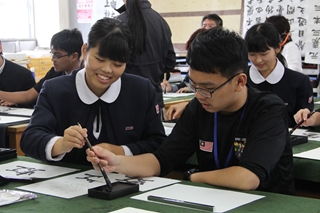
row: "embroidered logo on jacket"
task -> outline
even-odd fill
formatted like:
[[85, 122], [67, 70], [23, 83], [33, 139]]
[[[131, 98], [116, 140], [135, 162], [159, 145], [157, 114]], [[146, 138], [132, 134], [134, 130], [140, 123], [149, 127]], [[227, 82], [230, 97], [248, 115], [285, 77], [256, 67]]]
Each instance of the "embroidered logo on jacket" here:
[[159, 114], [160, 110], [159, 105], [157, 104], [155, 105], [156, 113]]
[[133, 130], [133, 126], [127, 126], [126, 125], [125, 130]]
[[235, 138], [234, 146], [234, 150], [236, 158], [239, 159], [240, 159], [246, 144], [246, 138]]
[[199, 149], [203, 151], [210, 152], [212, 152], [213, 148], [213, 142], [207, 141], [199, 140]]

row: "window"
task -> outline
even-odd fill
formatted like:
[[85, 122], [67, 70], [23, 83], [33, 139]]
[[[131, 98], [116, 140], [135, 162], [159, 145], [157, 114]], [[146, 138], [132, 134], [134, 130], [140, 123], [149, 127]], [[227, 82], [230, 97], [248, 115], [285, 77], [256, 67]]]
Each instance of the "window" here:
[[34, 38], [34, 31], [33, 8], [33, 0], [0, 0], [0, 15], [1, 25], [0, 38]]

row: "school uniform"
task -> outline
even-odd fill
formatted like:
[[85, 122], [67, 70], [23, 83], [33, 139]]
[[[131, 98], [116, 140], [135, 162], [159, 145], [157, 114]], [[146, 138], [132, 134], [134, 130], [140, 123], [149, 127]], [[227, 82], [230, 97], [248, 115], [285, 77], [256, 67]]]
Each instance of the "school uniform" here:
[[282, 100], [275, 95], [268, 92], [262, 92], [252, 88], [248, 88], [248, 96], [246, 104], [239, 110], [230, 114], [216, 113], [207, 112], [202, 106], [197, 99], [194, 99], [188, 104], [171, 133], [158, 150], [154, 153], [160, 164], [161, 168], [161, 176], [164, 176], [177, 166], [182, 164], [196, 152], [200, 171], [208, 171], [225, 168], [233, 166], [241, 166], [255, 173], [260, 178], [260, 184], [257, 190], [269, 191], [286, 194], [295, 194], [293, 171], [292, 150], [288, 130], [286, 110]]
[[287, 108], [288, 120], [289, 127], [292, 127], [296, 125], [296, 123], [293, 117], [295, 113], [301, 109], [306, 108], [312, 111], [314, 107], [313, 98], [313, 91], [311, 83], [309, 77], [301, 73], [293, 71], [289, 69], [284, 67], [280, 61], [278, 60], [275, 68], [269, 75], [266, 79], [261, 75], [257, 68], [253, 65], [249, 68], [248, 75], [248, 84], [262, 91], [270, 91], [274, 93], [280, 97], [284, 102]]
[[159, 107], [156, 100], [155, 90], [149, 80], [137, 76], [124, 73], [117, 81], [113, 83], [103, 95], [99, 98], [92, 93], [85, 82], [85, 70], [83, 69], [66, 76], [63, 76], [48, 80], [44, 84], [39, 96], [34, 112], [31, 118], [30, 123], [22, 135], [21, 144], [21, 148], [26, 155], [45, 161], [51, 161], [60, 160], [75, 163], [87, 164], [85, 150], [89, 147], [85, 146], [81, 149], [73, 148], [71, 152], [58, 156], [51, 157], [51, 150], [56, 140], [64, 135], [64, 130], [79, 122], [83, 128], [87, 128], [88, 138], [93, 145], [105, 142], [117, 145], [122, 145], [127, 153], [135, 155], [154, 151], [166, 136], [164, 130], [160, 117], [159, 111]]
[[[26, 68], [12, 62], [8, 60], [1, 56], [3, 59], [4, 63], [0, 68], [0, 90], [3, 91], [9, 92], [24, 91], [28, 90], [34, 86], [35, 84], [35, 80], [30, 71]], [[29, 108], [33, 108], [33, 103], [29, 104], [19, 104], [18, 107]]]

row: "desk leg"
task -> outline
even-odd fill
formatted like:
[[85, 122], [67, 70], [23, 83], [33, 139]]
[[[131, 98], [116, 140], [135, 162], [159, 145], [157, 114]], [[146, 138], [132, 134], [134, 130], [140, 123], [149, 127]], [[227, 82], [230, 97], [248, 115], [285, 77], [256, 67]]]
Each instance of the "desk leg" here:
[[20, 146], [20, 142], [22, 134], [22, 132], [7, 132], [7, 133], [9, 137], [9, 147], [11, 148], [15, 148], [17, 152], [17, 155], [21, 156], [25, 156], [25, 155], [21, 149]]

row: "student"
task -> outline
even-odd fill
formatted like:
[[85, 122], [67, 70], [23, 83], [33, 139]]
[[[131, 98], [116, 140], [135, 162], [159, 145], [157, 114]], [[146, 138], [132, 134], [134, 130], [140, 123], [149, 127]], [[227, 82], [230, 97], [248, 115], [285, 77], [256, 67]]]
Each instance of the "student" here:
[[220, 16], [216, 14], [207, 14], [209, 15], [205, 15], [202, 19], [202, 22], [201, 23], [203, 28], [208, 29], [219, 26], [221, 27], [223, 26], [223, 22]]
[[153, 153], [130, 157], [117, 155], [99, 146], [93, 146], [94, 152], [87, 149], [87, 160], [93, 164], [94, 168], [98, 169], [97, 165], [98, 161], [107, 172], [119, 172], [133, 177], [162, 176], [167, 174], [177, 166], [185, 163], [188, 158], [196, 152], [200, 171], [193, 169], [185, 173], [185, 178], [194, 182], [198, 182], [240, 190], [260, 190], [288, 194], [295, 194], [293, 174], [292, 150], [288, 131], [286, 110], [283, 101], [277, 96], [269, 92], [263, 92], [246, 86], [247, 58], [248, 54], [245, 41], [237, 34], [221, 28], [213, 28], [202, 33], [195, 39], [188, 51], [187, 62], [190, 66], [189, 76], [190, 80], [188, 86], [195, 92], [196, 96], [187, 106], [172, 132], [158, 149]]
[[289, 127], [292, 127], [296, 124], [294, 120], [293, 116], [299, 109], [306, 108], [312, 110], [314, 106], [313, 101], [313, 89], [309, 77], [301, 73], [292, 71], [284, 66], [285, 60], [279, 51], [281, 51], [279, 35], [275, 27], [270, 23], [261, 23], [253, 26], [246, 32], [245, 39], [248, 46], [249, 56], [249, 60], [253, 63], [248, 72], [248, 84], [262, 91], [271, 91], [280, 97], [285, 103], [287, 110]]
[[[88, 137], [89, 141], [94, 145], [98, 144], [116, 154], [133, 155], [154, 151], [166, 136], [161, 121], [154, 88], [149, 80], [139, 76], [123, 73], [130, 55], [131, 45], [131, 35], [126, 25], [117, 19], [104, 18], [97, 21], [92, 27], [88, 36], [88, 42], [82, 46], [82, 55], [86, 65], [83, 70], [73, 72], [69, 75], [52, 79], [45, 82], [41, 91], [33, 114], [30, 123], [22, 135], [21, 148], [26, 155], [45, 161], [61, 161], [83, 164], [87, 163], [85, 149], [87, 148], [84, 137]], [[84, 129], [77, 126], [78, 122]]]
[[307, 127], [312, 126], [320, 126], [320, 114], [319, 112], [315, 112], [313, 115], [308, 118], [308, 114], [310, 113], [310, 110], [306, 108], [298, 111], [294, 116], [295, 122], [298, 123], [303, 120], [305, 121], [300, 125], [303, 126]]
[[281, 53], [284, 57], [286, 60], [287, 67], [292, 70], [296, 71], [303, 72], [302, 67], [301, 57], [301, 53], [298, 47], [292, 40], [290, 33], [290, 25], [288, 19], [287, 20], [284, 16], [278, 15], [273, 15], [275, 16], [268, 17], [265, 22], [272, 23], [275, 27], [280, 35], [281, 39]]
[[[17, 90], [9, 92], [0, 91], [0, 99], [7, 101], [6, 103], [3, 103], [3, 105], [12, 105], [12, 103], [21, 104], [31, 104], [32, 108], [36, 100], [44, 82], [49, 79], [57, 77], [62, 75], [69, 74], [74, 70], [79, 69], [81, 52], [81, 48], [83, 44], [83, 40], [81, 32], [77, 29], [69, 30], [68, 28], [57, 33], [52, 37], [50, 45], [52, 57], [53, 66], [41, 80], [36, 84], [32, 87]], [[29, 74], [31, 72], [28, 70]]]
[[[166, 89], [166, 92], [175, 92], [177, 93], [190, 92], [189, 88], [186, 86], [185, 81], [188, 81], [188, 73], [181, 83], [177, 84], [173, 84], [171, 85], [167, 80], [163, 80], [162, 84], [161, 82], [161, 87], [164, 89]], [[201, 28], [192, 33], [190, 37], [186, 43], [186, 49], [187, 51], [192, 42], [195, 38], [197, 35], [206, 30], [205, 28]]]
[[[33, 76], [31, 72], [26, 68], [11, 61], [4, 58], [2, 54], [2, 44], [0, 40], [0, 104], [1, 105], [7, 106], [6, 105], [22, 107], [32, 108], [34, 104], [24, 104], [15, 102], [8, 100], [4, 97], [1, 94], [3, 93], [7, 93], [11, 94], [13, 92], [23, 90], [27, 90], [31, 88], [35, 85], [35, 81]], [[10, 103], [6, 101], [14, 102]]]
[[157, 93], [157, 101], [162, 109], [164, 106], [161, 84], [164, 74], [173, 70], [176, 63], [176, 58], [171, 38], [172, 34], [169, 26], [165, 20], [155, 11], [151, 7], [149, 0], [126, 0], [124, 2], [126, 7], [126, 11], [119, 15], [117, 18], [127, 24], [132, 35], [133, 45], [132, 53], [125, 72], [135, 74], [149, 79], [156, 89]]

